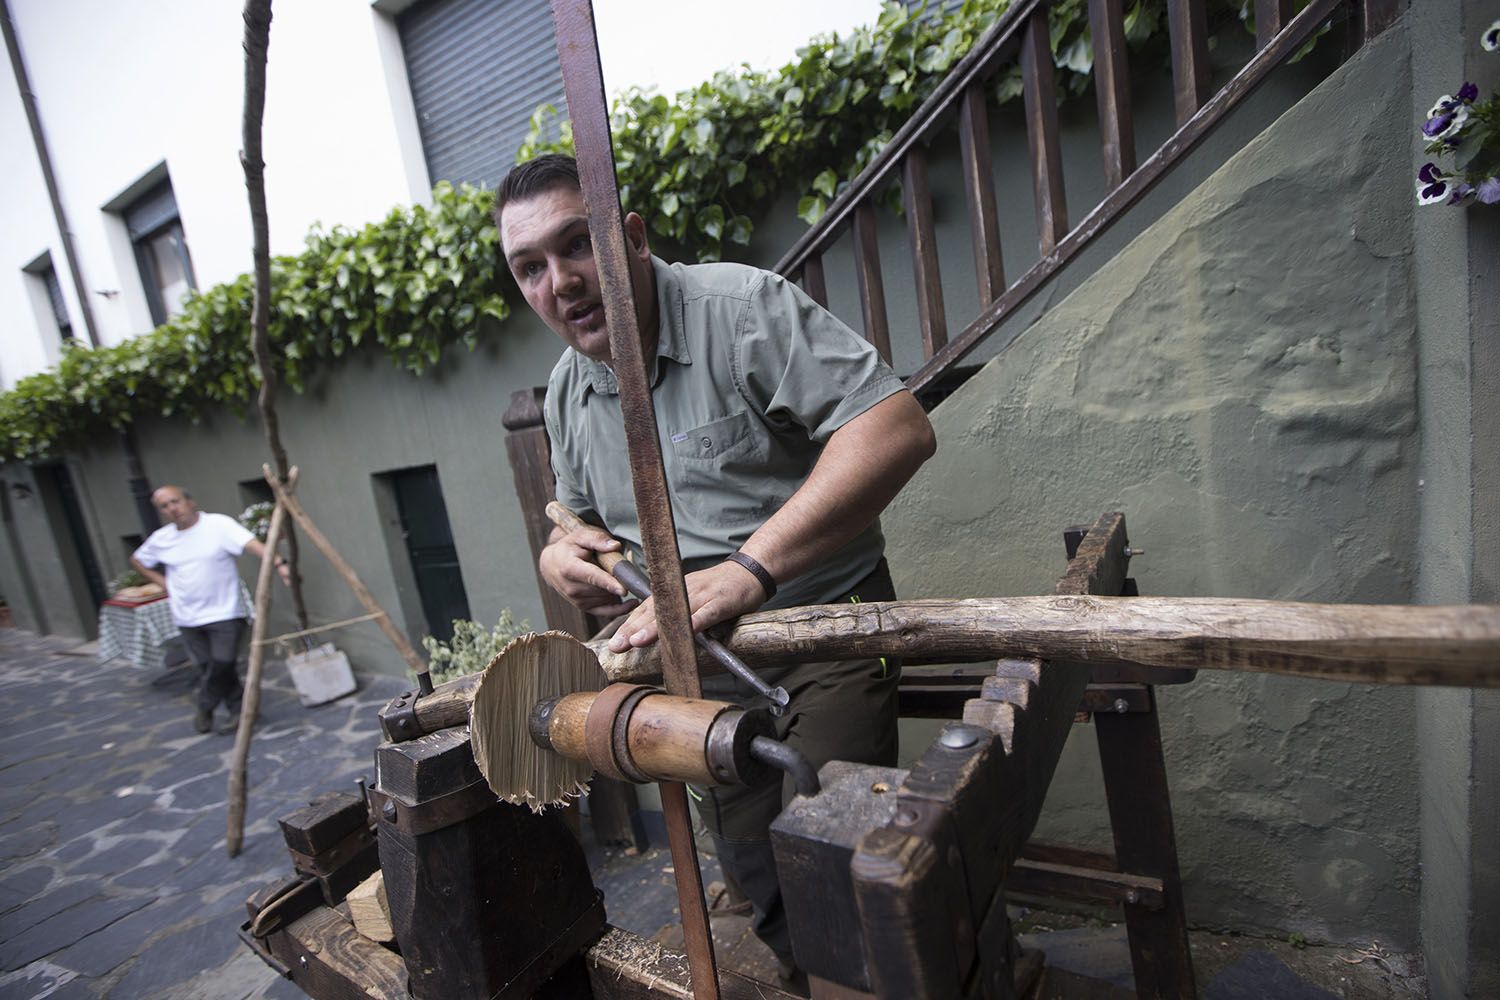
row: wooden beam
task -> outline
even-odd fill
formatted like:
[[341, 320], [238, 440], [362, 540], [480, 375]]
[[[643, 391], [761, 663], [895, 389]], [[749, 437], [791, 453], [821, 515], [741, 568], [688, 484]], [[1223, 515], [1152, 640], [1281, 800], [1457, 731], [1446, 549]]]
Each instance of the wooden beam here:
[[1207, 45], [1206, 11], [1203, 0], [1168, 0], [1168, 14], [1177, 124], [1181, 126], [1191, 119], [1210, 97], [1210, 68]]
[[887, 364], [891, 364], [891, 346], [879, 252], [877, 225], [873, 204], [864, 201], [855, 209], [853, 223], [854, 251], [858, 288], [864, 324], [865, 339], [874, 345]]
[[[1006, 656], [1256, 672], [1363, 683], [1500, 687], [1500, 605], [1434, 606], [1343, 605], [1228, 598], [1057, 596], [883, 602], [791, 608], [745, 615], [720, 638], [750, 666], [912, 654], [959, 661]], [[603, 643], [591, 643], [611, 681], [648, 679], [660, 671], [652, 646], [615, 654]]]
[[1006, 288], [995, 194], [988, 117], [984, 85], [975, 83], [965, 91], [959, 114], [960, 149], [970, 222], [980, 307], [988, 306]]
[[815, 254], [809, 256], [803, 265], [801, 279], [802, 288], [814, 301], [824, 308], [828, 308], [828, 297], [822, 255]]
[[1096, 91], [1107, 190], [1118, 188], [1136, 168], [1136, 153], [1123, 21], [1122, 0], [1090, 0], [1089, 13], [1094, 49], [1093, 71]]
[[1044, 258], [1050, 255], [1068, 232], [1067, 213], [1058, 128], [1055, 74], [1051, 50], [1047, 8], [1039, 7], [1032, 14], [1022, 37], [1021, 58], [1023, 93], [1035, 199], [1040, 255]]
[[903, 195], [906, 212], [924, 360], [930, 357], [947, 342], [946, 321], [927, 165], [927, 150], [918, 145], [905, 157], [903, 173]]

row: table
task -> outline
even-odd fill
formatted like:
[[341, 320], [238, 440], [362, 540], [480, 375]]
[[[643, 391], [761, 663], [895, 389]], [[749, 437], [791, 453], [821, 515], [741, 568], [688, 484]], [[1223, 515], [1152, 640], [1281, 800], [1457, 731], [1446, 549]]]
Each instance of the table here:
[[107, 600], [101, 605], [99, 617], [98, 660], [102, 662], [122, 657], [133, 666], [142, 669], [159, 669], [163, 667], [164, 647], [180, 634], [173, 621], [167, 599], [164, 595], [147, 601]]

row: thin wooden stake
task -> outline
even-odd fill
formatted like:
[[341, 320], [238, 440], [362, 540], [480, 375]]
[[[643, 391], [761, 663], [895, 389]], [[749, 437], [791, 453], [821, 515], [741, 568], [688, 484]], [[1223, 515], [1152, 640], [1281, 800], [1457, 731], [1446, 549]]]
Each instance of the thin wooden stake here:
[[[261, 674], [265, 657], [264, 637], [268, 627], [272, 580], [275, 575], [276, 548], [286, 522], [286, 507], [278, 502], [273, 509], [257, 578], [249, 662], [241, 705], [240, 717], [229, 771], [226, 846], [229, 857], [236, 857], [243, 843], [244, 814], [246, 807], [246, 769], [254, 722], [259, 711]], [[289, 479], [295, 484], [295, 469]]]

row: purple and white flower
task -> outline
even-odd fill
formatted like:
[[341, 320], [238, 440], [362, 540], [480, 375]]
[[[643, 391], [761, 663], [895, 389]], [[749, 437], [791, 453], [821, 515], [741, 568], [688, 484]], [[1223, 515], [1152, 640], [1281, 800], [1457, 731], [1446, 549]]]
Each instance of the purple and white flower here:
[[1420, 169], [1416, 186], [1419, 205], [1430, 205], [1448, 203], [1454, 192], [1453, 176], [1442, 173], [1437, 165], [1429, 162]]
[[1430, 140], [1444, 142], [1451, 146], [1457, 146], [1460, 134], [1469, 117], [1469, 106], [1478, 95], [1478, 86], [1467, 82], [1460, 88], [1458, 96], [1445, 95], [1429, 110], [1427, 119], [1421, 127], [1421, 134]]
[[[1500, 203], [1500, 177], [1489, 177], [1480, 181], [1475, 189], [1475, 197], [1481, 204], [1493, 204]], [[1497, 27], [1500, 27], [1500, 22], [1497, 22]]]
[[1486, 51], [1495, 51], [1500, 50], [1500, 20], [1497, 20], [1484, 31], [1481, 36], [1481, 46]]

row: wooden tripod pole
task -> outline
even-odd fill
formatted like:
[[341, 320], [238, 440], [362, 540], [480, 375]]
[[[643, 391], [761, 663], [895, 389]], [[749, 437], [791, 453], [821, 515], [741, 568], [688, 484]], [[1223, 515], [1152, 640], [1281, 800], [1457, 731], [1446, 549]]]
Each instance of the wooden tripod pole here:
[[[285, 506], [278, 502], [273, 509], [258, 574], [254, 603], [254, 615], [247, 673], [241, 705], [240, 719], [231, 760], [228, 782], [228, 808], [226, 847], [230, 858], [237, 856], [243, 841], [244, 814], [246, 805], [246, 770], [249, 749], [260, 700], [260, 680], [265, 654], [264, 638], [268, 627], [272, 580], [275, 575], [277, 547], [286, 522]], [[296, 470], [291, 471], [288, 486], [295, 485]]]
[[[316, 526], [292, 492], [282, 486], [278, 478], [269, 465], [263, 465], [263, 475], [273, 491], [278, 505], [285, 507], [289, 515], [340, 575], [368, 613], [376, 616], [374, 620], [414, 673], [419, 676], [427, 671], [427, 666], [404, 635], [397, 629], [352, 568]], [[289, 475], [295, 476], [298, 469], [294, 465]]]

